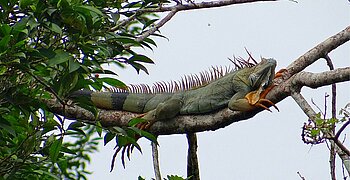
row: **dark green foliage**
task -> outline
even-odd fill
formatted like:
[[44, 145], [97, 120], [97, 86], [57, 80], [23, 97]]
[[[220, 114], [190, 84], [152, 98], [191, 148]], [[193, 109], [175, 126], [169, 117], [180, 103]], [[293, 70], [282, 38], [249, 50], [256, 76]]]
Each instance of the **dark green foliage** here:
[[[140, 47], [151, 48], [157, 44], [150, 38], [136, 39], [139, 35], [150, 27], [157, 19], [156, 15], [143, 13], [135, 14], [138, 9], [149, 8], [160, 2], [156, 0], [129, 3], [120, 1], [83, 0], [0, 0], [0, 177], [7, 179], [85, 179], [88, 173], [85, 169], [86, 165], [90, 160], [89, 154], [95, 152], [99, 138], [93, 138], [94, 133], [102, 134], [102, 126], [97, 122], [95, 126], [89, 126], [81, 122], [69, 121], [63, 117], [53, 114], [44, 102], [53, 98], [62, 104], [66, 104], [66, 97], [72, 92], [84, 88], [93, 88], [99, 91], [107, 86], [113, 86], [125, 88], [125, 84], [115, 78], [98, 78], [102, 74], [116, 75], [116, 73], [102, 68], [104, 64], [114, 64], [121, 66], [128, 64], [134, 67], [137, 71], [147, 71], [143, 63], [153, 63], [152, 59], [132, 51], [133, 47]], [[136, 139], [128, 139], [136, 134], [155, 140], [154, 136], [132, 128], [125, 128], [126, 134], [114, 134], [110, 137], [105, 136], [105, 144], [112, 138], [118, 137], [118, 142], [122, 145], [130, 141], [137, 147]], [[97, 109], [82, 100], [80, 103], [93, 112], [97, 113]], [[125, 24], [120, 19], [124, 19], [134, 14], [135, 18]]]

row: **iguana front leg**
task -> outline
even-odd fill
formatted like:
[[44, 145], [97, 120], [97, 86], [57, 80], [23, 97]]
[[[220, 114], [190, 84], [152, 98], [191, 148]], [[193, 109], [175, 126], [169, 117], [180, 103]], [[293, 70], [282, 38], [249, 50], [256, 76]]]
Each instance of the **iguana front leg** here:
[[228, 105], [229, 109], [233, 110], [244, 111], [244, 112], [251, 111], [259, 107], [261, 107], [269, 111], [271, 111], [268, 107], [268, 106], [272, 106], [276, 108], [279, 112], [279, 110], [275, 104], [269, 100], [265, 98], [267, 94], [274, 86], [273, 84], [272, 86], [271, 86], [264, 90], [262, 86], [257, 90], [247, 93], [243, 93], [245, 92], [238, 93], [231, 98]]
[[[271, 112], [271, 111], [268, 107], [268, 106], [272, 106], [278, 110], [279, 112], [279, 110], [275, 104], [269, 100], [265, 98], [266, 96], [276, 85], [273, 84], [271, 85], [265, 89], [261, 85], [258, 90], [254, 91], [248, 93], [245, 97], [250, 105], [257, 107], [261, 107]], [[285, 69], [281, 69], [275, 74], [274, 79], [281, 77], [285, 71], [288, 71]]]
[[251, 106], [257, 107], [261, 107], [271, 112], [271, 111], [268, 107], [268, 106], [272, 106], [278, 110], [279, 111], [278, 107], [272, 102], [269, 100], [265, 98], [269, 91], [273, 90], [271, 89], [276, 85], [271, 85], [271, 86], [264, 90], [263, 89], [261, 86], [258, 90], [254, 91], [251, 92], [246, 95], [245, 98]]
[[[263, 85], [260, 85], [260, 86], [257, 90], [249, 92], [246, 92], [250, 90], [249, 89], [241, 87], [241, 91], [235, 94], [230, 100], [228, 105], [229, 109], [233, 110], [246, 111], [250, 111], [258, 107], [261, 107], [271, 112], [271, 110], [267, 107], [272, 106], [278, 110], [279, 111], [278, 107], [272, 102], [264, 97], [276, 86], [273, 84], [271, 85], [265, 89]], [[275, 74], [274, 79], [282, 76], [282, 73], [286, 71], [286, 69], [281, 69]]]

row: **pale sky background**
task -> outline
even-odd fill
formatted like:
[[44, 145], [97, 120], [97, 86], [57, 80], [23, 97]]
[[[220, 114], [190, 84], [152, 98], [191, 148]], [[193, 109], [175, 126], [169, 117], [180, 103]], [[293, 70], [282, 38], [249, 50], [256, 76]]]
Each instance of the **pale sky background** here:
[[[235, 55], [246, 57], [244, 47], [248, 48], [257, 60], [260, 56], [274, 58], [278, 61], [277, 70], [286, 67], [297, 58], [319, 43], [342, 30], [350, 24], [350, 3], [346, 0], [298, 0], [299, 4], [284, 0], [277, 2], [263, 2], [209, 9], [180, 12], [161, 29], [161, 33], [170, 39], [156, 39], [158, 46], [154, 51], [144, 50], [138, 51], [150, 56], [157, 64], [148, 66], [150, 76], [143, 73], [137, 75], [136, 71], [130, 67], [125, 70], [115, 69], [121, 80], [128, 84], [146, 83], [151, 84], [157, 81], [179, 80], [182, 75], [197, 73], [212, 66], [229, 65], [228, 57]], [[277, 104], [281, 111], [272, 113], [265, 111], [248, 120], [239, 122], [215, 131], [198, 133], [198, 153], [200, 165], [201, 180], [212, 180], [216, 179], [225, 180], [237, 179], [242, 180], [292, 180], [299, 179], [298, 171], [308, 180], [325, 180], [330, 179], [328, 162], [329, 154], [326, 144], [311, 146], [303, 143], [300, 136], [303, 123], [307, 121], [307, 117], [290, 97]], [[136, 150], [132, 155], [131, 160], [127, 162], [124, 170], [119, 160], [113, 173], [109, 173], [113, 153], [114, 142], [104, 147], [101, 141], [100, 152], [93, 154], [89, 169], [94, 172], [89, 178], [93, 180], [97, 179], [136, 180], [139, 175], [147, 179], [154, 177], [150, 142], [143, 139], [139, 141], [143, 150], [143, 156]], [[170, 174], [186, 177], [187, 141], [185, 135], [159, 136], [161, 170], [163, 177]], [[350, 66], [350, 42], [333, 51], [330, 55], [336, 68]], [[330, 94], [330, 86], [316, 89], [303, 88], [302, 93], [310, 103], [312, 99], [322, 108], [325, 93]], [[338, 84], [338, 110], [350, 101], [350, 82]], [[328, 69], [324, 60], [320, 60], [311, 66], [306, 71], [320, 72]], [[338, 162], [337, 172], [338, 179], [342, 179], [341, 170]], [[349, 127], [345, 132], [349, 136]]]

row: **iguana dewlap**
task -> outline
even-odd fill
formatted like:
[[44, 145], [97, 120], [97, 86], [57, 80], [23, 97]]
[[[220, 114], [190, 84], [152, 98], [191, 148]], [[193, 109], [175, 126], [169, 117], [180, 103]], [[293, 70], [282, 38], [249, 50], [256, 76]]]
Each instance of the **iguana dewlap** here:
[[149, 93], [108, 92], [76, 91], [71, 96], [89, 96], [97, 108], [106, 109], [123, 110], [138, 113], [146, 113], [144, 117], [147, 120], [159, 120], [170, 119], [178, 115], [209, 113], [227, 107], [232, 110], [245, 111], [249, 111], [258, 107], [262, 107], [268, 109], [266, 106], [274, 105], [271, 101], [264, 99], [267, 93], [266, 90], [270, 90], [272, 86], [272, 81], [275, 76], [276, 61], [273, 59], [266, 59], [262, 58], [261, 62], [252, 67], [246, 67], [229, 73], [208, 84], [195, 89], [171, 93], [161, 93], [157, 94]]

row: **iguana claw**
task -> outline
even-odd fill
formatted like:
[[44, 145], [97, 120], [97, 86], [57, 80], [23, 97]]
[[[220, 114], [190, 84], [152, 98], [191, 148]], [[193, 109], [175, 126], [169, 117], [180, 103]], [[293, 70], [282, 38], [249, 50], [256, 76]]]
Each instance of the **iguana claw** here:
[[[139, 128], [141, 130], [146, 130], [150, 128], [155, 122], [155, 120], [147, 120], [143, 122], [141, 122], [135, 125], [135, 127]], [[146, 113], [144, 113], [139, 115], [135, 118], [142, 118], [146, 115], [148, 114]]]

